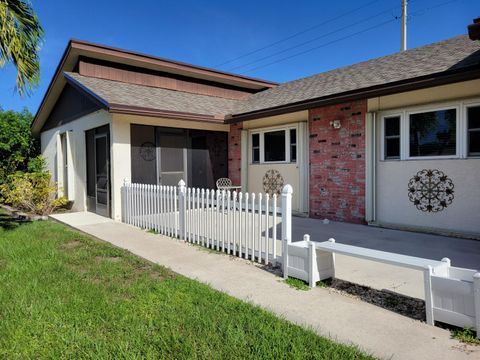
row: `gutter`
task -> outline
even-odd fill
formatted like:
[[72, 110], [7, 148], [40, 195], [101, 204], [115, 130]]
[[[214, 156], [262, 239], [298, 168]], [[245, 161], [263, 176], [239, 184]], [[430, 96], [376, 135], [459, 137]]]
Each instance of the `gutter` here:
[[225, 119], [225, 123], [230, 124], [250, 120], [300, 111], [322, 106], [363, 99], [387, 95], [452, 83], [480, 78], [480, 67], [479, 64], [458, 70], [450, 70], [412, 79], [403, 80], [392, 83], [377, 85], [371, 87], [334, 94], [322, 97], [255, 111], [235, 115], [231, 114], [226, 115]]

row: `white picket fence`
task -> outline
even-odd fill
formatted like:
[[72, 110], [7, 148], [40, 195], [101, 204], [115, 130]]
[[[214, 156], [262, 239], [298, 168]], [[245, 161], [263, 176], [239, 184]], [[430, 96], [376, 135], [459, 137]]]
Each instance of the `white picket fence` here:
[[285, 186], [282, 197], [280, 210], [278, 206], [279, 200], [276, 194], [270, 197], [269, 194], [240, 192], [186, 187], [182, 179], [177, 187], [126, 183], [122, 188], [122, 221], [141, 228], [150, 229], [162, 234], [182, 239], [186, 241], [264, 264], [280, 262], [282, 248], [277, 227], [282, 224], [282, 233], [291, 238], [291, 205], [292, 189], [290, 185]]
[[179, 233], [179, 224], [178, 197], [177, 188], [173, 186], [163, 186], [144, 184], [126, 183], [122, 188], [122, 222], [170, 236], [177, 237]]

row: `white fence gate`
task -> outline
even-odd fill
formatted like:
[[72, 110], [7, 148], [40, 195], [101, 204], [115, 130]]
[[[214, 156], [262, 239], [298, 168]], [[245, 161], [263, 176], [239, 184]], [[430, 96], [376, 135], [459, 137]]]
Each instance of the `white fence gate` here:
[[292, 189], [290, 185], [285, 186], [281, 196], [280, 214], [278, 207], [279, 200], [277, 195], [247, 193], [194, 188], [186, 187], [182, 179], [177, 187], [126, 183], [122, 188], [122, 221], [129, 224], [158, 232], [165, 235], [180, 238], [191, 243], [197, 244], [243, 258], [267, 264], [280, 262], [282, 248], [277, 228], [281, 222], [283, 236], [291, 242], [291, 205]]

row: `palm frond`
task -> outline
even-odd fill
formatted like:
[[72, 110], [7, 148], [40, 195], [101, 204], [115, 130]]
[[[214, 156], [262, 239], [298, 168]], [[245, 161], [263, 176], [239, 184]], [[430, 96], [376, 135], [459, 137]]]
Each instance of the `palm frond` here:
[[17, 69], [16, 88], [21, 95], [30, 94], [34, 87], [38, 85], [40, 77], [39, 53], [43, 36], [43, 30], [30, 2], [25, 0], [0, 0], [0, 67], [9, 62], [13, 63]]

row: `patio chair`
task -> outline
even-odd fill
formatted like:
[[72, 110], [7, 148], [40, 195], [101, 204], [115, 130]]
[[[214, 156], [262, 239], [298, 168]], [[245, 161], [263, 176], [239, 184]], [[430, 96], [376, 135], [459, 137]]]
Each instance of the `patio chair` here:
[[235, 185], [233, 185], [231, 179], [227, 178], [219, 178], [216, 182], [216, 186], [218, 190], [227, 190], [225, 191], [232, 190], [236, 190], [241, 189], [241, 186]]

